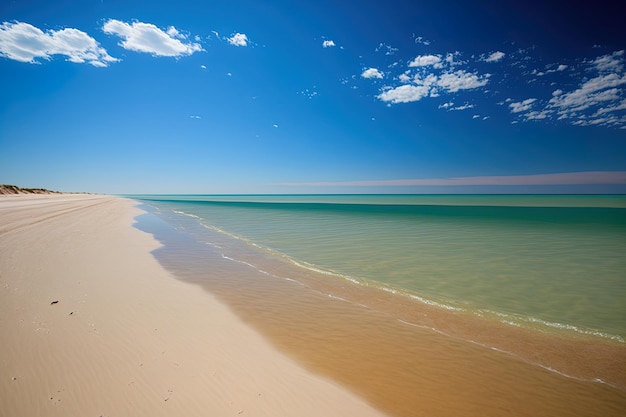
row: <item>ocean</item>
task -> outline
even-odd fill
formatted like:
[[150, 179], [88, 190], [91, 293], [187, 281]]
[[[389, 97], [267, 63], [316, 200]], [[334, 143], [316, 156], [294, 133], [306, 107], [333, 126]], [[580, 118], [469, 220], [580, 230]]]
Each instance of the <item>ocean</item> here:
[[[241, 315], [271, 334], [292, 326], [282, 318], [295, 310], [317, 315], [322, 298], [296, 302], [298, 292], [308, 291], [353, 307], [332, 313], [331, 321], [366, 310], [379, 313], [397, 323], [500, 352], [574, 380], [592, 381], [623, 390], [622, 364], [626, 335], [626, 196], [588, 195], [145, 195], [129, 197], [140, 201], [153, 217], [138, 219], [138, 227], [155, 234], [165, 245], [156, 255], [168, 268], [217, 293], [236, 310], [252, 309]], [[307, 325], [299, 321], [280, 344], [293, 344], [294, 333]], [[315, 362], [300, 348], [286, 346], [306, 361]], [[326, 334], [324, 339], [341, 338], [341, 328], [336, 336]], [[280, 310], [273, 319], [268, 311], [274, 308]]]

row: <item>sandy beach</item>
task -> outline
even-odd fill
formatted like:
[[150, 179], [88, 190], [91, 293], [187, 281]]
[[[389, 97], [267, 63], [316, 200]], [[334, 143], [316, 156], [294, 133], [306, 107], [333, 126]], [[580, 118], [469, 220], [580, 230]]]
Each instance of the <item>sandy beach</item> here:
[[132, 200], [105, 196], [83, 195], [0, 196], [0, 384], [0, 416], [237, 416], [376, 416], [381, 414], [355, 395], [331, 381], [310, 373], [276, 350], [262, 337], [202, 288], [177, 280], [158, 263], [150, 252], [160, 246], [152, 236], [133, 227], [134, 217], [142, 213]]

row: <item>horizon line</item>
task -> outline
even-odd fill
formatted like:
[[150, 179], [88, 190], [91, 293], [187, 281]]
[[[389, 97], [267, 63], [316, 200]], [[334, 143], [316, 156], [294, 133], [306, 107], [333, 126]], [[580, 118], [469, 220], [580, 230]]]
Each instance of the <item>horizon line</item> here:
[[342, 187], [347, 186], [358, 187], [377, 186], [390, 187], [413, 186], [530, 186], [553, 185], [626, 185], [626, 171], [585, 171], [581, 172], [503, 176], [480, 176], [435, 178], [380, 180], [338, 181], [298, 182], [286, 182], [273, 184], [278, 186], [297, 187]]

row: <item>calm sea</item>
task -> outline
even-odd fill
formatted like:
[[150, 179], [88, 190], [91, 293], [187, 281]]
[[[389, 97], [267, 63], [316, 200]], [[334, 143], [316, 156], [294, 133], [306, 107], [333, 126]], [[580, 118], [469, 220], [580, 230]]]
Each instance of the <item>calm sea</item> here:
[[621, 416], [626, 405], [626, 196], [495, 196], [331, 195], [261, 196], [133, 196], [148, 213], [137, 217], [135, 227], [152, 234], [164, 245], [154, 251], [155, 258], [177, 278], [206, 289], [273, 344], [309, 370], [339, 382], [391, 416], [584, 416], [588, 415]]
[[[290, 263], [304, 271], [314, 271], [330, 280], [343, 280], [351, 285], [367, 286], [446, 310], [464, 312], [514, 326], [610, 340], [623, 344], [626, 337], [626, 196], [470, 195], [297, 195], [231, 196], [195, 195], [144, 195], [131, 197], [143, 202], [174, 227], [218, 248], [224, 258], [266, 271], [272, 268], [271, 260]], [[248, 254], [250, 247], [262, 255], [263, 261]]]

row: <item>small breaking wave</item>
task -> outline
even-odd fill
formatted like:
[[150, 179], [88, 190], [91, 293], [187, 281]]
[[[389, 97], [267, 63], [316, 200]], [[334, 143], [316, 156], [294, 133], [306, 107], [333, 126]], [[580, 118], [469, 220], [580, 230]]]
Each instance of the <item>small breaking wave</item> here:
[[480, 315], [487, 315], [493, 317], [497, 317], [499, 322], [518, 327], [525, 327], [529, 326], [542, 328], [547, 328], [568, 331], [587, 336], [592, 336], [612, 340], [621, 343], [625, 343], [623, 336], [608, 333], [593, 329], [588, 329], [577, 326], [571, 324], [549, 321], [530, 316], [523, 316], [498, 312], [490, 310], [480, 310], [475, 314]]
[[193, 214], [187, 213], [182, 211], [172, 210], [174, 213], [186, 216], [200, 220], [201, 220], [201, 217], [198, 216]]

